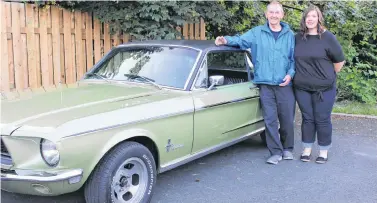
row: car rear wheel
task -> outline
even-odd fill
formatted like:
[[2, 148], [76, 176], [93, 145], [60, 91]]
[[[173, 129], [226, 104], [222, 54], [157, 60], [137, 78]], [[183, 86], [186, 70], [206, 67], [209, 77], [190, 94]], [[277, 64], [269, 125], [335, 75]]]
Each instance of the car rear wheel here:
[[264, 131], [260, 133], [260, 137], [264, 146], [267, 146], [266, 137], [265, 131]]
[[150, 202], [156, 181], [156, 166], [152, 153], [144, 146], [135, 142], [126, 142], [119, 145], [113, 149], [104, 157], [88, 180], [85, 189], [85, 198], [87, 203], [125, 203], [138, 202], [145, 203]]

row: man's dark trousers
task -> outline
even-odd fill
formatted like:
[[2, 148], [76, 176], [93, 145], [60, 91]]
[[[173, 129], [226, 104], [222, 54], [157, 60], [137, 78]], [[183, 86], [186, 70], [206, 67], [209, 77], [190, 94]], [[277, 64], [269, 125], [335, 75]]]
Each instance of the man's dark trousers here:
[[[267, 146], [272, 156], [273, 155], [283, 155], [283, 150], [289, 151], [293, 151], [294, 143], [294, 126], [295, 104], [295, 97], [293, 91], [292, 86], [284, 86], [284, 87], [276, 85], [259, 85], [260, 91], [260, 97], [262, 108], [264, 118], [266, 127], [266, 138]], [[280, 124], [280, 131], [279, 128], [279, 122]]]

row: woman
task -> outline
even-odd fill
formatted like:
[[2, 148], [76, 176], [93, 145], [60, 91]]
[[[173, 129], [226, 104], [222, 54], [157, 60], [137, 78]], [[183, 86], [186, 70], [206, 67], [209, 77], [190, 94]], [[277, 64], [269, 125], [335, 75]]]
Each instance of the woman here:
[[317, 163], [325, 163], [328, 159], [328, 150], [331, 146], [332, 142], [332, 131], [331, 114], [336, 95], [336, 78], [337, 74], [341, 69], [344, 64], [344, 55], [341, 47], [335, 36], [323, 27], [323, 17], [321, 11], [316, 6], [310, 6], [303, 14], [300, 26], [300, 33], [296, 34], [295, 56], [296, 70], [296, 74], [293, 80], [294, 88], [296, 99], [302, 114], [302, 124], [301, 128], [302, 134], [302, 140], [304, 149], [300, 159], [305, 162], [310, 161], [312, 146], [315, 141], [315, 135], [317, 134], [319, 149], [319, 155], [316, 160]]

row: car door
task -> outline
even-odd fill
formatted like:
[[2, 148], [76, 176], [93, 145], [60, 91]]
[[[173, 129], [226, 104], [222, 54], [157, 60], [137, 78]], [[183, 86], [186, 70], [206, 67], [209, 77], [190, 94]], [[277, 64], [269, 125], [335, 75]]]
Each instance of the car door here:
[[[240, 51], [212, 51], [207, 53], [205, 60], [202, 64], [195, 82], [192, 93], [195, 108], [194, 119], [194, 132], [193, 153], [199, 152], [206, 149], [216, 146], [226, 145], [243, 137], [252, 133], [256, 132], [264, 127], [263, 122], [259, 99], [259, 91], [257, 87], [251, 83], [250, 70], [246, 58], [246, 52]], [[217, 86], [212, 89], [209, 89], [210, 84], [208, 79], [212, 76], [224, 76], [224, 84]]]

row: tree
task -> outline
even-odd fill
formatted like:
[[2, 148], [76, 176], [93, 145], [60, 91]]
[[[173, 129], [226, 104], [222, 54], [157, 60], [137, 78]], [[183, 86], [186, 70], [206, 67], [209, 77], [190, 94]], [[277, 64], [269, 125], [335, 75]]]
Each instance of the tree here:
[[328, 29], [335, 33], [343, 47], [346, 57], [346, 66], [343, 71], [339, 74], [338, 81], [339, 90], [338, 95], [339, 100], [344, 99], [357, 100], [373, 104], [377, 103], [377, 40], [375, 31], [377, 28], [377, 18], [375, 14], [377, 11], [377, 1], [371, 1], [367, 2], [363, 1], [336, 1], [323, 3], [322, 2], [326, 21]]
[[[218, 1], [118, 1], [96, 2], [74, 1], [56, 1], [35, 2], [43, 5], [54, 4], [70, 9], [77, 9], [91, 12], [103, 22], [109, 23], [112, 31], [121, 29], [138, 40], [151, 39], [174, 39], [181, 34], [175, 28], [186, 23], [197, 22], [199, 16], [204, 18], [206, 25], [206, 33], [207, 39], [213, 39], [217, 36], [241, 34], [255, 26], [265, 23], [264, 12], [269, 1], [228, 1], [220, 0]], [[343, 71], [338, 75], [338, 100], [350, 99], [370, 103], [377, 103], [377, 41], [376, 37], [377, 23], [377, 2], [356, 0], [350, 1], [300, 1], [282, 0], [285, 10], [285, 20], [296, 33], [299, 29], [299, 23], [302, 16], [302, 10], [312, 4], [318, 6], [323, 13], [326, 21], [324, 26], [336, 35], [342, 46], [346, 56], [346, 65]]]

